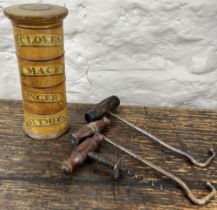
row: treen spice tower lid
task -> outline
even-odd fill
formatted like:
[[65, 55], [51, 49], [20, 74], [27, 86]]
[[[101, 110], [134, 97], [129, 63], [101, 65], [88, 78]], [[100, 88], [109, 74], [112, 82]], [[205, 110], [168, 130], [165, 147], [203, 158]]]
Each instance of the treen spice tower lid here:
[[68, 10], [64, 7], [55, 5], [47, 4], [42, 4], [38, 3], [36, 4], [32, 3], [30, 4], [26, 4], [16, 5], [10, 6], [4, 9], [4, 13], [8, 18], [12, 20], [13, 23], [22, 24], [39, 25], [50, 24], [61, 21], [67, 16], [68, 12]]

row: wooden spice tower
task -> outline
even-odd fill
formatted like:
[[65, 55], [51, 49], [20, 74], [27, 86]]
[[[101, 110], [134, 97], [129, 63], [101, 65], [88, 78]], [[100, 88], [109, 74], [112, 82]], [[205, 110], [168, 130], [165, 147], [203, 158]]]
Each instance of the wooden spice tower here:
[[66, 95], [65, 80], [64, 53], [63, 25], [62, 23], [68, 12], [66, 8], [60, 6], [45, 4], [23, 4], [21, 5], [16, 5], [5, 8], [4, 11], [5, 15], [12, 21], [17, 58], [19, 67], [22, 90], [24, 113], [24, 123], [23, 127], [26, 134], [33, 138], [40, 139], [50, 139], [55, 138], [63, 134], [69, 127], [68, 121]]

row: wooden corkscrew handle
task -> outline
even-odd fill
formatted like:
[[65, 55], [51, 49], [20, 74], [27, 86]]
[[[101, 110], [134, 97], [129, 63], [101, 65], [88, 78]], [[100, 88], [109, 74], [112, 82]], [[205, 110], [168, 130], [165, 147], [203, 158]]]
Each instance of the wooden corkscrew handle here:
[[82, 140], [91, 136], [95, 133], [100, 133], [110, 124], [110, 120], [108, 118], [104, 117], [100, 120], [98, 120], [94, 122], [88, 123], [88, 124], [84, 126], [76, 132], [71, 134], [70, 137], [70, 141], [74, 146], [79, 144]]
[[69, 174], [72, 173], [72, 172], [76, 166], [80, 165], [85, 161], [87, 157], [89, 152], [92, 151], [96, 150], [100, 142], [102, 142], [104, 138], [102, 137], [104, 136], [98, 133], [95, 133], [92, 137], [87, 139], [73, 149], [71, 154], [69, 158], [62, 162], [61, 167], [62, 172]]

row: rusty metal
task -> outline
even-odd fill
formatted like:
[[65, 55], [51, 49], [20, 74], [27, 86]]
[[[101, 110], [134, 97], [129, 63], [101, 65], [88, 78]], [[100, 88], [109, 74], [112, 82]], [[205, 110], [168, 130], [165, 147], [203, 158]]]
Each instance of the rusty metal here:
[[138, 131], [144, 135], [148, 136], [148, 137], [161, 145], [169, 150], [182, 156], [186, 158], [193, 164], [199, 167], [207, 167], [213, 160], [216, 155], [215, 151], [211, 148], [209, 151], [210, 155], [208, 159], [203, 162], [197, 161], [196, 159], [186, 152], [182, 150], [168, 144], [163, 141], [145, 130], [140, 128], [137, 126], [129, 122], [118, 115], [112, 112], [113, 111], [119, 106], [120, 102], [120, 101], [117, 96], [112, 96], [100, 102], [87, 112], [85, 113], [85, 117], [88, 122], [98, 119], [107, 113], [123, 122], [124, 123]]
[[99, 143], [103, 141], [103, 137], [101, 134], [97, 133], [96, 132], [93, 136], [93, 137], [87, 139], [83, 142], [74, 148], [73, 149], [69, 158], [62, 162], [61, 167], [62, 172], [69, 174], [72, 173], [72, 172], [76, 166], [80, 165], [86, 160], [88, 153], [88, 152], [93, 151], [98, 147]]
[[150, 183], [152, 187], [156, 189], [161, 189], [159, 190], [163, 191], [163, 187], [162, 185], [156, 186], [153, 181], [148, 181], [146, 180], [144, 175], [137, 173], [135, 170], [127, 168], [121, 164], [121, 159], [120, 159], [117, 161], [116, 162], [97, 153], [93, 151], [88, 153], [88, 158], [89, 158], [98, 162], [112, 169], [114, 178], [117, 179], [123, 174], [128, 176], [133, 179], [140, 182], [142, 184], [146, 184]]
[[126, 153], [132, 157], [155, 170], [161, 174], [169, 178], [178, 184], [182, 189], [185, 193], [188, 199], [195, 204], [200, 205], [204, 205], [210, 201], [214, 196], [216, 192], [216, 190], [212, 183], [207, 181], [206, 184], [206, 185], [210, 190], [210, 192], [205, 196], [201, 198], [196, 198], [190, 189], [187, 184], [178, 177], [169, 172], [162, 168], [152, 163], [138, 155], [132, 152], [128, 149], [116, 143], [108, 138], [104, 136], [104, 140], [112, 145], [117, 148]]
[[210, 156], [206, 161], [202, 162], [197, 161], [196, 159], [189, 154], [185, 152], [184, 151], [174, 147], [166, 143], [160, 139], [146, 131], [127, 121], [116, 114], [109, 112], [109, 114], [116, 118], [120, 120], [131, 127], [132, 127], [143, 134], [147, 136], [156, 142], [168, 149], [176, 153], [185, 157], [190, 160], [190, 162], [199, 167], [207, 167], [213, 160], [216, 155], [215, 151], [211, 148], [212, 149], [209, 149]]

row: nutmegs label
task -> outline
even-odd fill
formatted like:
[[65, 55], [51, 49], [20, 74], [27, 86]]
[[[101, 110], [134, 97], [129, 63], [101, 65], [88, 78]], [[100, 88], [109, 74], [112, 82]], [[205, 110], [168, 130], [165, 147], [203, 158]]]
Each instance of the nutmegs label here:
[[60, 116], [56, 117], [51, 117], [40, 119], [31, 119], [27, 121], [26, 122], [26, 126], [29, 127], [40, 127], [47, 126], [56, 125], [62, 123], [66, 123], [67, 121], [67, 117], [65, 116]]
[[37, 34], [33, 35], [16, 35], [15, 38], [17, 48], [26, 47], [63, 47], [63, 37], [59, 35], [54, 35], [40, 34]]
[[63, 102], [63, 94], [59, 93], [55, 94], [41, 94], [33, 93], [25, 91], [23, 93], [23, 97], [26, 101], [42, 103], [52, 103]]
[[33, 66], [28, 67], [22, 66], [20, 67], [21, 75], [24, 76], [49, 76], [62, 75], [64, 71], [64, 66], [62, 65], [52, 65], [48, 66]]

